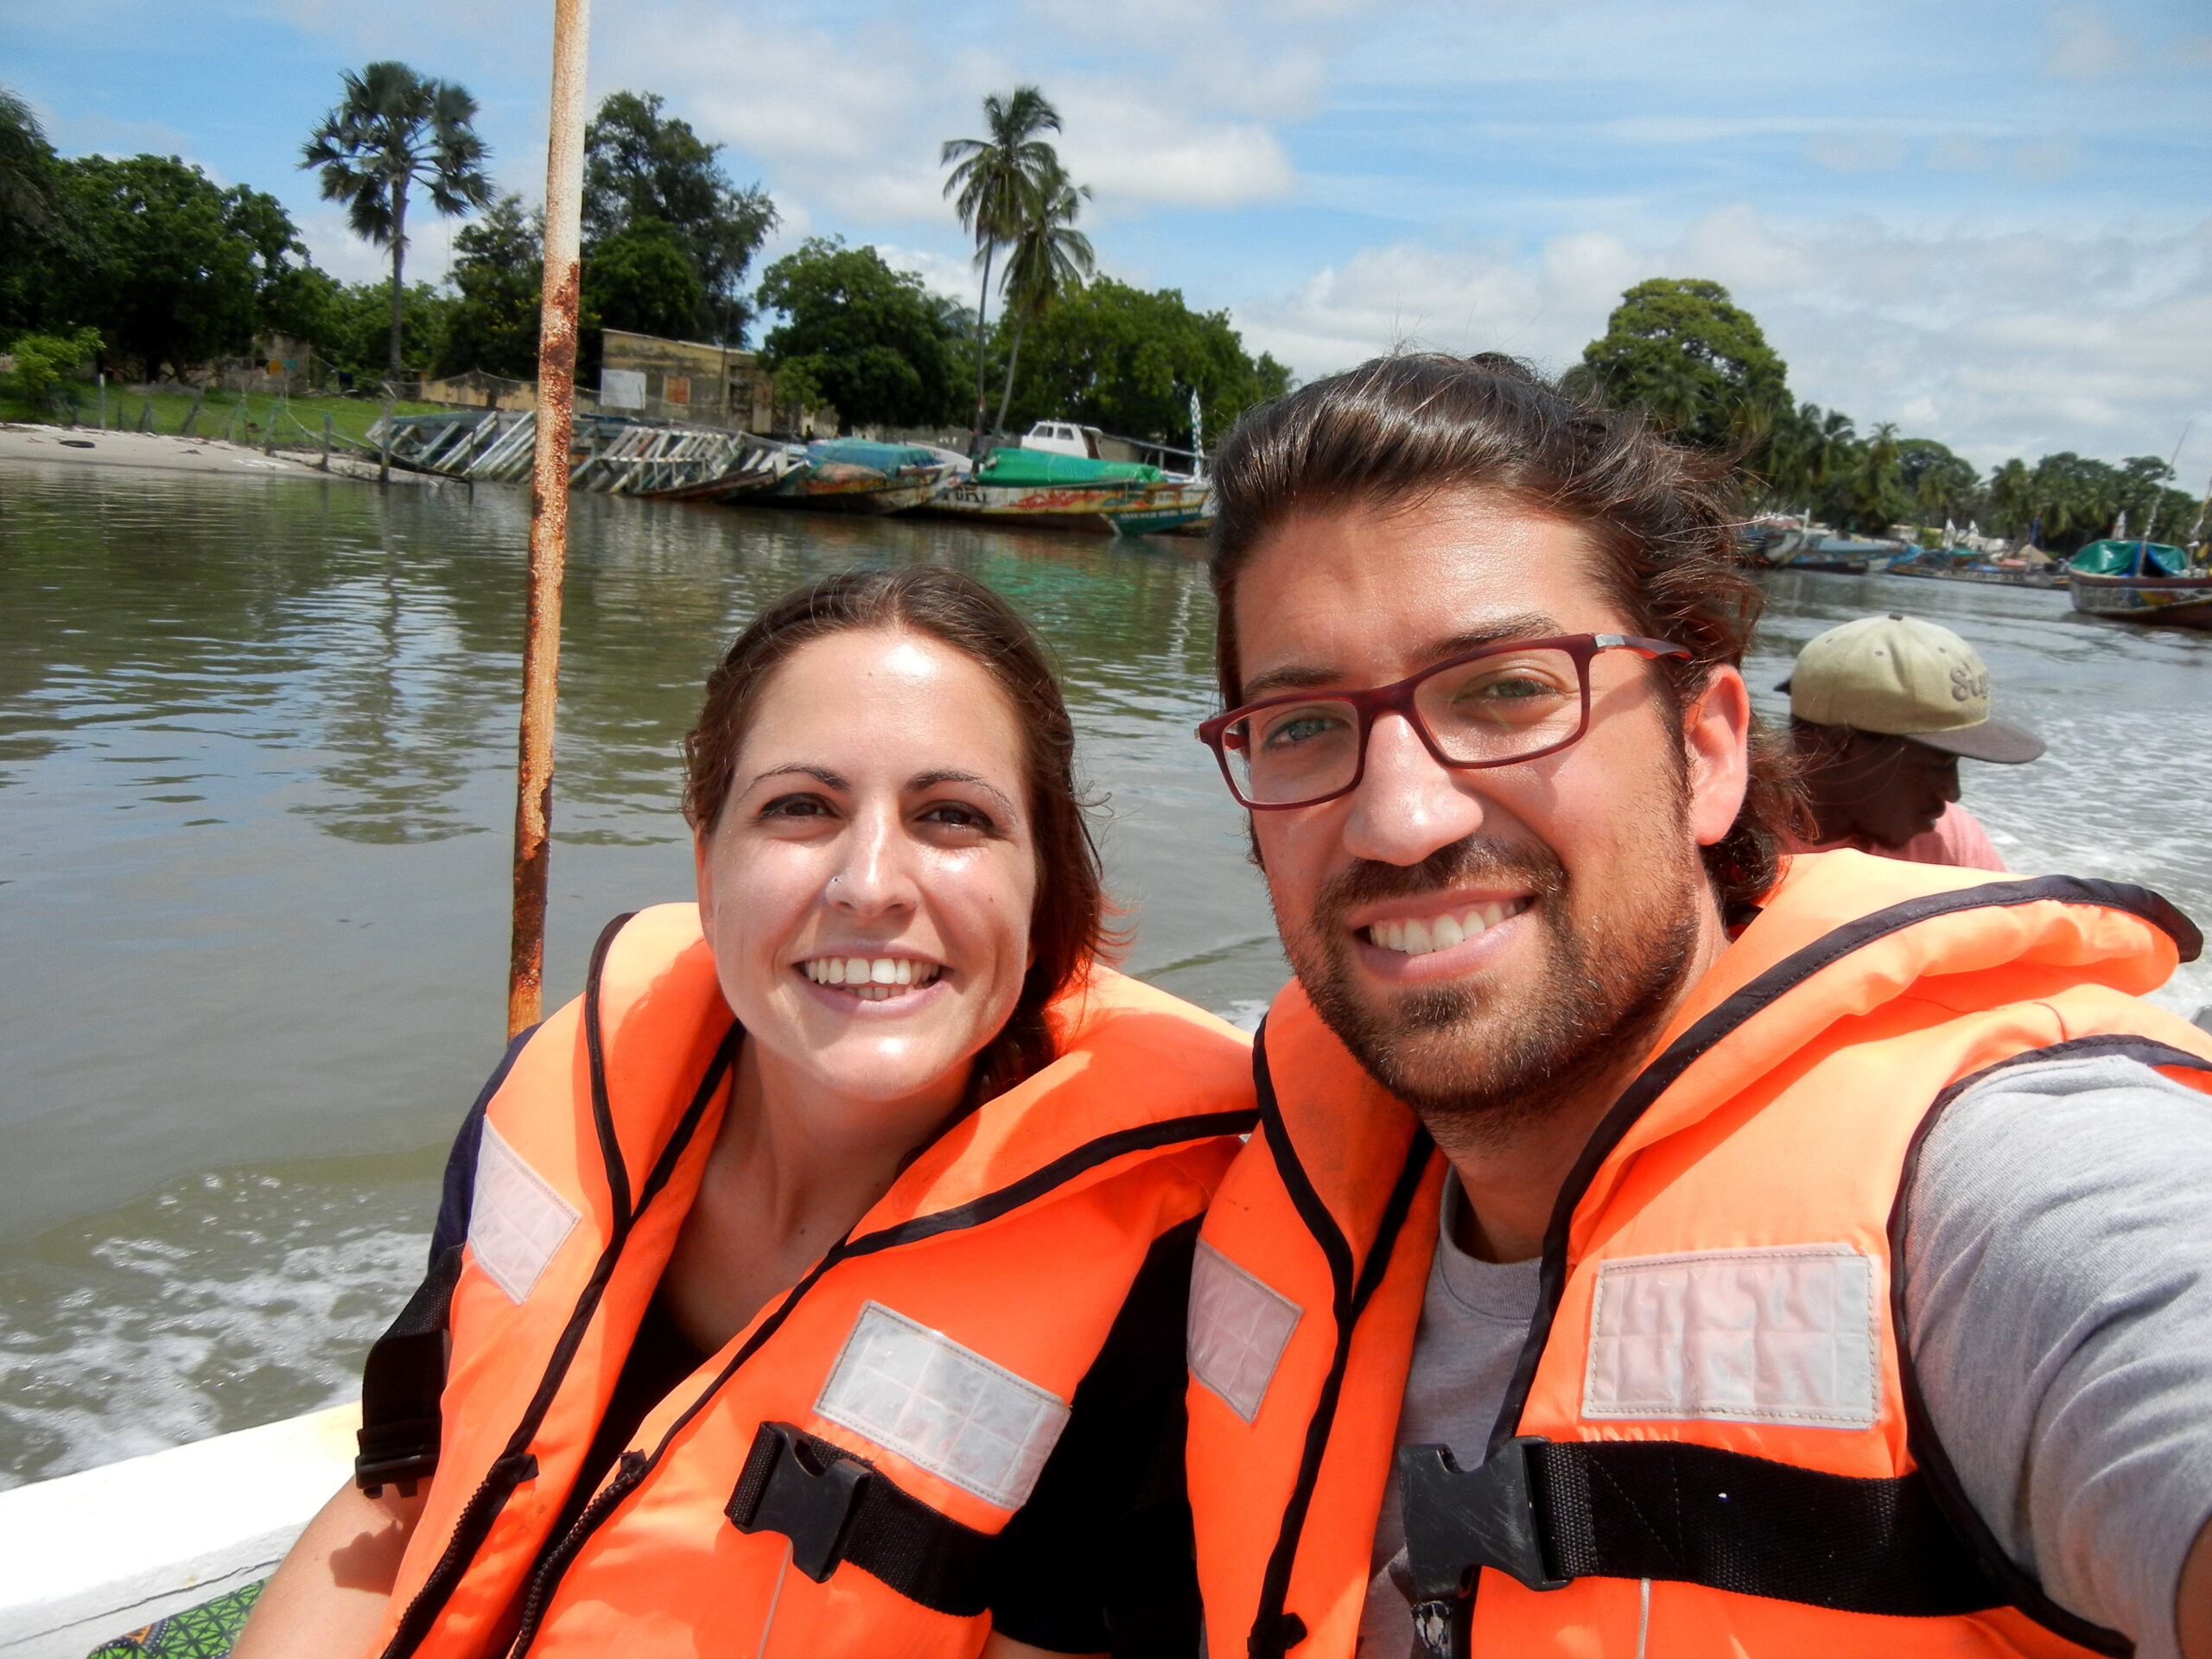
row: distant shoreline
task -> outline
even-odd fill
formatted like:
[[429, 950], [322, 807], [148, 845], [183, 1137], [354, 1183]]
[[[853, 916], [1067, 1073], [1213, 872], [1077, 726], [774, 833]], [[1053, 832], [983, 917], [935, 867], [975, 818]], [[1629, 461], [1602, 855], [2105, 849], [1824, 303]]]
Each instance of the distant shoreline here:
[[[272, 456], [249, 446], [182, 435], [0, 422], [0, 461], [27, 461], [117, 471], [143, 471], [285, 479], [329, 478], [374, 481], [376, 463], [351, 454], [333, 454], [327, 473], [315, 461], [281, 453]], [[394, 468], [391, 475], [393, 482], [414, 485], [436, 482], [423, 475]]]

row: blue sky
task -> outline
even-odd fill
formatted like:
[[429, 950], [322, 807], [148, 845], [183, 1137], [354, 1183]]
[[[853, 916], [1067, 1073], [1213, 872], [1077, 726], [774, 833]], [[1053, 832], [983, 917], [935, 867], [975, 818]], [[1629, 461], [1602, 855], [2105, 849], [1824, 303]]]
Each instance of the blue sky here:
[[[982, 92], [1035, 79], [1067, 118], [1062, 152], [1096, 193], [1087, 222], [1108, 271], [1232, 313], [1248, 339], [1313, 377], [1400, 343], [1516, 352], [1560, 366], [1598, 332], [1623, 287], [1652, 274], [1718, 278], [1760, 318], [1802, 397], [1948, 442], [1980, 463], [2066, 447], [2103, 456], [2169, 452], [2194, 420], [2180, 466], [2192, 489], [2212, 470], [2212, 11], [2174, 0], [2055, 6], [1962, 0], [1910, 5], [1804, 0], [1005, 0], [954, 7], [829, 0], [802, 9], [726, 0], [599, 0], [591, 86], [659, 91], [781, 206], [780, 247], [813, 232], [874, 242], [938, 285], [973, 292], [963, 239], [938, 195], [938, 142], [975, 130]], [[504, 186], [540, 193], [550, 7], [517, 0], [0, 0], [0, 79], [29, 98], [64, 152], [166, 150], [284, 198], [322, 264], [350, 276], [375, 268], [293, 162], [346, 67], [389, 54], [471, 88]], [[417, 240], [423, 270], [442, 266], [448, 231], [429, 226]]]

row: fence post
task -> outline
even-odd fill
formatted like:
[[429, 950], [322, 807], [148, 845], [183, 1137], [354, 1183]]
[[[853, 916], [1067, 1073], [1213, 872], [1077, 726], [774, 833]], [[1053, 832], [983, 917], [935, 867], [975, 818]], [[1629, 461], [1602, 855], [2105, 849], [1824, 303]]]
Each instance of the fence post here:
[[380, 443], [378, 480], [380, 485], [389, 485], [391, 447], [394, 403], [390, 382], [385, 382], [384, 390], [382, 434]]
[[104, 371], [99, 371], [96, 374], [98, 387], [99, 421], [100, 429], [104, 433], [107, 429], [107, 410], [105, 393], [105, 378]]
[[327, 473], [329, 467], [333, 426], [333, 417], [331, 412], [326, 410], [322, 416], [322, 430], [321, 469]]
[[273, 400], [265, 418], [264, 433], [264, 455], [273, 457], [278, 410], [285, 406], [281, 397]]

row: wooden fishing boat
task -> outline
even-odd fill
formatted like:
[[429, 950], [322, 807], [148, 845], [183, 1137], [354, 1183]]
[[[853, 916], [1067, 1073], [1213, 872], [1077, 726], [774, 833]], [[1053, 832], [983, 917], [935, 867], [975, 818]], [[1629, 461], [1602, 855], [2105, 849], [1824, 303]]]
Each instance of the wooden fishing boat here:
[[665, 474], [671, 481], [632, 486], [626, 493], [645, 499], [711, 503], [732, 501], [772, 489], [804, 462], [783, 446], [756, 443], [739, 450], [721, 470], [687, 477], [682, 469], [673, 469]]
[[2089, 614], [2141, 624], [2212, 631], [2212, 575], [2168, 576], [2107, 575], [2069, 570], [2066, 578], [2075, 610]]
[[1150, 465], [1103, 461], [1024, 448], [995, 449], [969, 477], [947, 479], [938, 488], [926, 509], [933, 514], [973, 518], [1005, 525], [1137, 535], [1162, 532], [1202, 519], [1211, 511], [1211, 487], [1202, 481], [1175, 478]]
[[909, 510], [927, 503], [954, 469], [937, 452], [918, 445], [891, 444], [858, 439], [819, 440], [806, 446], [804, 461], [766, 489], [741, 498], [757, 505], [799, 507], [881, 515]]
[[2085, 613], [2143, 624], [2212, 630], [2212, 571], [2191, 571], [2189, 555], [2179, 548], [2144, 539], [2108, 538], [2089, 543], [2068, 560], [2066, 576], [2075, 609]]
[[926, 505], [931, 514], [977, 519], [1006, 527], [1042, 528], [1129, 535], [1158, 533], [1205, 518], [1211, 509], [1209, 486], [1192, 482], [1131, 480], [1097, 484], [1007, 484], [957, 478], [942, 483]]

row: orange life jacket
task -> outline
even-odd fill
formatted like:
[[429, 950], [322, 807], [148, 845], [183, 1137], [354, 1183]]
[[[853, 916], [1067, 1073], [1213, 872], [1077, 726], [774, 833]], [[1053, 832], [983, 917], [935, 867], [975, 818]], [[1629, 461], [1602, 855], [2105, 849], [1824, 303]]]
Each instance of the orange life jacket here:
[[549, 1019], [516, 1056], [485, 1112], [467, 1245], [454, 1255], [442, 1404], [407, 1397], [408, 1343], [418, 1362], [446, 1342], [438, 1319], [404, 1316], [367, 1368], [361, 1478], [365, 1487], [427, 1472], [420, 1440], [427, 1416], [442, 1414], [434, 1481], [374, 1649], [388, 1656], [694, 1656], [974, 1655], [989, 1630], [978, 1586], [988, 1544], [1025, 1500], [1137, 1274], [1157, 1244], [1185, 1241], [1252, 1119], [1248, 1039], [1214, 1017], [1103, 969], [1054, 1006], [1059, 1058], [1019, 1086], [977, 1108], [926, 1148], [847, 1236], [650, 1414], [564, 1540], [550, 1539], [694, 1195], [724, 1109], [737, 1039], [693, 906], [671, 904], [617, 924], [601, 939], [584, 997]]
[[1274, 1004], [1255, 1051], [1262, 1122], [1223, 1185], [1201, 1232], [1191, 1301], [1190, 1479], [1211, 1654], [1337, 1659], [1354, 1653], [1386, 1477], [1395, 1459], [1404, 1489], [1417, 1636], [1429, 1651], [1504, 1659], [1536, 1656], [1974, 1656], [2127, 1651], [2126, 1640], [2060, 1609], [1997, 1548], [1929, 1431], [1897, 1332], [1904, 1198], [1919, 1136], [1967, 1084], [2018, 1061], [2117, 1052], [2212, 1092], [2212, 1039], [2143, 1001], [2200, 942], [2187, 919], [2142, 889], [2068, 878], [2009, 880], [1842, 852], [1803, 857], [1702, 982], [1589, 1143], [1560, 1198], [1541, 1258], [1540, 1306], [1488, 1449], [1460, 1471], [1440, 1447], [1395, 1449], [1396, 1425], [1436, 1236], [1444, 1162], [1411, 1114], [1365, 1074], [1293, 985]]

